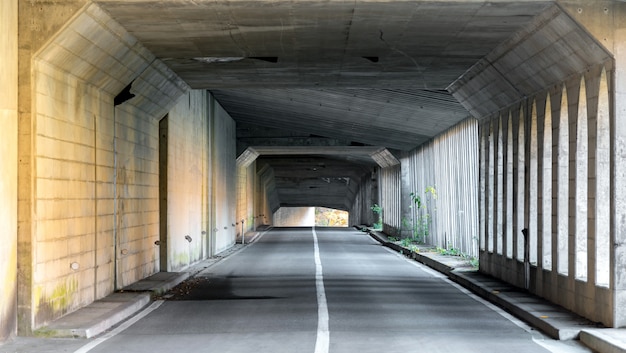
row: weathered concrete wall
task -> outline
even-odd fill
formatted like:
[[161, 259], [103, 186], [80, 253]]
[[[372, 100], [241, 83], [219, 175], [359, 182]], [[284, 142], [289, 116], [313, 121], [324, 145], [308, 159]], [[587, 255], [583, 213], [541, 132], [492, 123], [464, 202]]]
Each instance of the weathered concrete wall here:
[[[402, 206], [401, 202], [402, 198], [401, 192], [402, 188], [401, 164], [391, 167], [379, 168], [379, 177], [378, 182], [380, 186], [379, 190], [384, 191], [379, 193], [380, 206], [382, 207], [383, 231], [390, 235], [399, 236], [401, 232], [402, 222]], [[378, 215], [375, 215], [376, 222]]]
[[32, 195], [35, 186], [33, 172], [34, 158], [33, 153], [34, 139], [33, 128], [35, 124], [35, 115], [31, 112], [34, 105], [33, 94], [34, 89], [31, 80], [33, 70], [31, 66], [34, 55], [84, 4], [85, 0], [67, 0], [51, 3], [18, 1], [18, 45], [19, 49], [18, 68], [18, 103], [19, 109], [18, 132], [18, 247], [18, 332], [22, 334], [29, 334], [32, 328], [33, 318], [32, 312], [33, 308], [32, 296], [34, 263], [33, 256], [33, 227], [35, 223], [32, 216], [36, 210]]
[[273, 214], [273, 224], [278, 227], [310, 227], [315, 225], [315, 207], [282, 207]]
[[378, 203], [378, 198], [377, 185], [378, 185], [375, 174], [371, 174], [362, 178], [359, 184], [358, 192], [356, 193], [352, 208], [350, 209], [349, 220], [350, 225], [373, 225], [377, 220], [375, 215], [371, 208], [373, 205]]
[[0, 98], [0, 125], [2, 129], [0, 148], [2, 159], [0, 166], [0, 229], [0, 284], [3, 293], [0, 299], [0, 342], [15, 334], [17, 327], [17, 176], [17, 162], [18, 82], [18, 47], [17, 43], [18, 13], [18, 5], [17, 0], [8, 0], [0, 3], [0, 33], [4, 33], [0, 38], [0, 85], [3, 89]]
[[[430, 244], [445, 248], [455, 248], [470, 256], [478, 257], [478, 243], [476, 237], [478, 230], [478, 210], [477, 206], [478, 192], [478, 125], [476, 119], [469, 119], [458, 124], [426, 144], [406, 154], [402, 161], [402, 201], [404, 213], [402, 220], [403, 236], [415, 237]], [[416, 204], [411, 193], [419, 197], [420, 205]]]
[[236, 135], [235, 122], [215, 99], [211, 99], [210, 108], [211, 115], [212, 133], [211, 155], [212, 163], [213, 193], [213, 236], [215, 240], [214, 252], [218, 253], [228, 248], [234, 244], [236, 236], [236, 221], [237, 192], [236, 188], [237, 182], [235, 177], [237, 172], [236, 159]]
[[263, 212], [255, 212], [254, 206], [255, 204], [254, 200], [256, 180], [256, 163], [252, 162], [247, 166], [237, 166], [237, 198], [236, 233], [240, 236], [243, 228], [243, 233], [255, 229], [255, 222]]
[[526, 286], [522, 229], [527, 228], [530, 236], [528, 289], [581, 315], [609, 326], [624, 326], [618, 315], [624, 306], [617, 301], [620, 285], [613, 264], [625, 263], [617, 255], [621, 221], [625, 210], [618, 199], [621, 192], [618, 186], [625, 175], [618, 173], [620, 142], [611, 138], [620, 124], [620, 113], [612, 111], [614, 61], [609, 50], [611, 36], [606, 36], [606, 27], [596, 39], [572, 17], [593, 8], [590, 23], [603, 23], [613, 29], [615, 19], [624, 17], [624, 5], [601, 2], [577, 2], [571, 14], [556, 6], [538, 17], [536, 21], [497, 48], [449, 88], [454, 94], [480, 120], [480, 270], [522, 287]]
[[[20, 82], [20, 93], [27, 95], [31, 93], [32, 111], [24, 116], [20, 133], [21, 155], [25, 162], [20, 165], [21, 198], [20, 231], [20, 294], [20, 327], [25, 334], [49, 321], [106, 295], [116, 288], [120, 288], [158, 271], [158, 251], [154, 244], [159, 235], [158, 188], [158, 122], [188, 87], [94, 4], [84, 8], [44, 46], [33, 57], [33, 81]], [[114, 107], [114, 96], [134, 79], [131, 92], [137, 97]], [[20, 57], [20, 62], [31, 60], [27, 57]]]
[[208, 180], [203, 157], [207, 158], [208, 98], [207, 91], [191, 91], [179, 99], [177, 103], [168, 114], [168, 158], [167, 175], [168, 179], [167, 198], [167, 248], [168, 268], [160, 270], [177, 271], [203, 258], [204, 251], [208, 241], [208, 226], [203, 216], [203, 202], [208, 197], [206, 184]]
[[481, 197], [481, 269], [522, 287], [524, 283], [522, 228], [528, 228], [530, 236], [530, 290], [584, 316], [607, 325], [613, 325], [612, 302], [609, 287], [610, 212], [609, 149], [609, 88], [606, 66], [599, 66], [535, 96], [515, 109], [511, 109], [484, 123], [481, 129], [481, 143], [486, 162], [481, 165], [483, 197]]
[[626, 118], [626, 21], [626, 6], [621, 6], [618, 11], [614, 11], [614, 22], [612, 27], [614, 31], [614, 44], [612, 48], [616, 56], [614, 83], [615, 94], [613, 98], [615, 103], [615, 111], [612, 119], [615, 132], [614, 149], [611, 162], [614, 167], [611, 177], [615, 179], [613, 193], [614, 207], [611, 211], [612, 224], [611, 231], [612, 236], [610, 240], [612, 245], [611, 252], [611, 282], [613, 290], [613, 300], [614, 306], [613, 310], [614, 326], [619, 327], [626, 327], [626, 221], [623, 217], [626, 213], [626, 124], [623, 123]]
[[269, 198], [270, 195], [276, 195], [267, 190], [271, 187], [270, 180], [273, 180], [273, 170], [266, 165], [259, 170], [255, 165], [254, 171], [256, 176], [255, 183], [255, 208], [259, 214], [255, 221], [255, 228], [266, 225], [271, 225], [273, 220], [272, 216], [273, 212], [271, 205], [272, 204]]
[[[610, 210], [603, 210], [603, 214], [610, 214], [610, 235], [604, 235], [600, 242], [611, 246], [607, 250], [605, 245], [601, 253], [595, 253], [595, 262], [600, 262], [596, 270], [608, 267], [609, 271], [604, 275], [597, 271], [599, 280], [609, 284], [610, 291], [609, 308], [605, 305], [601, 310], [612, 310], [612, 324], [616, 327], [626, 327], [626, 223], [623, 218], [626, 213], [626, 129], [623, 123], [626, 114], [626, 3], [615, 1], [597, 1], [591, 2], [568, 0], [559, 2], [568, 13], [580, 23], [606, 48], [614, 55], [614, 70], [611, 76], [611, 71], [607, 72], [610, 86], [609, 106], [613, 140], [609, 142], [611, 151], [610, 162], [612, 172], [603, 174], [598, 173], [598, 177], [604, 176], [611, 179], [610, 196], [600, 194], [594, 199], [611, 198], [612, 204]], [[610, 181], [598, 180], [597, 185], [604, 185]], [[597, 298], [587, 297], [586, 300], [596, 300], [596, 307], [598, 302]], [[590, 248], [595, 243], [590, 242]], [[596, 232], [596, 236], [603, 234]], [[606, 89], [601, 88], [601, 93]], [[593, 270], [592, 264], [589, 270]], [[599, 150], [604, 147], [598, 146]]]

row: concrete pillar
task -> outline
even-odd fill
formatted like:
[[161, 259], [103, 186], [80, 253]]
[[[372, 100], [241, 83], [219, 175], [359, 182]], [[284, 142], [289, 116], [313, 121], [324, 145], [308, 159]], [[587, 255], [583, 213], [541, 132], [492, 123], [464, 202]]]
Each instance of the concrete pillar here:
[[18, 270], [18, 333], [24, 335], [31, 334], [34, 319], [32, 282], [33, 270], [33, 253], [32, 248], [35, 231], [34, 208], [33, 204], [35, 167], [33, 153], [35, 134], [35, 118], [32, 113], [33, 102], [32, 93], [32, 59], [37, 51], [81, 8], [86, 0], [66, 0], [62, 2], [49, 3], [22, 1], [18, 1], [18, 110], [18, 156], [19, 160], [18, 169]]
[[[606, 73], [607, 88], [611, 92], [608, 107], [603, 107], [604, 103], [599, 104], [598, 115], [600, 120], [608, 112], [610, 119], [610, 141], [605, 141], [603, 132], [608, 128], [599, 121], [597, 130], [598, 138], [597, 146], [600, 151], [610, 146], [610, 213], [610, 266], [610, 279], [609, 283], [610, 299], [608, 303], [612, 308], [611, 323], [613, 327], [626, 327], [626, 127], [623, 122], [626, 117], [626, 3], [618, 1], [593, 1], [559, 0], [560, 4], [573, 18], [584, 26], [586, 30], [594, 36], [596, 40], [613, 54], [615, 68], [607, 66]], [[606, 194], [606, 179], [597, 178], [596, 183], [596, 198], [598, 205], [602, 195]], [[595, 245], [606, 248], [604, 230], [596, 229]], [[596, 271], [607, 265], [596, 258], [595, 263]], [[598, 256], [593, 249], [587, 249], [591, 252], [590, 259]], [[597, 159], [597, 169], [606, 161]], [[607, 279], [602, 279], [598, 284], [603, 288]], [[599, 295], [604, 290], [600, 289], [596, 292], [596, 303]], [[595, 274], [597, 282], [603, 275]], [[601, 87], [599, 96], [605, 96]], [[596, 214], [599, 215], [601, 209], [596, 209]], [[598, 225], [604, 221], [598, 220]]]
[[626, 126], [623, 122], [626, 117], [626, 19], [626, 6], [621, 6], [619, 12], [614, 18], [622, 18], [615, 30], [615, 78], [614, 87], [615, 93], [614, 97], [615, 111], [611, 121], [613, 133], [613, 149], [611, 159], [613, 184], [612, 189], [612, 215], [613, 253], [612, 274], [614, 309], [614, 327], [621, 327], [626, 326]]
[[0, 228], [0, 285], [2, 289], [2, 296], [0, 296], [0, 343], [15, 334], [17, 325], [17, 288], [16, 284], [17, 258], [17, 126], [18, 115], [17, 104], [18, 79], [17, 75], [18, 59], [17, 31], [18, 21], [18, 0], [5, 0], [0, 3], [0, 33], [4, 33], [0, 38], [0, 85], [3, 89], [0, 98], [0, 125], [2, 129], [0, 147], [0, 154], [3, 158], [0, 166]]
[[516, 210], [513, 215], [513, 235], [514, 251], [513, 258], [519, 261], [523, 261], [524, 241], [521, 231], [525, 228], [524, 208], [525, 200], [525, 143], [526, 137], [525, 133], [524, 112], [520, 105], [519, 110], [513, 110], [512, 114], [513, 121], [512, 125], [513, 129], [513, 159], [514, 163], [513, 170], [513, 203]]

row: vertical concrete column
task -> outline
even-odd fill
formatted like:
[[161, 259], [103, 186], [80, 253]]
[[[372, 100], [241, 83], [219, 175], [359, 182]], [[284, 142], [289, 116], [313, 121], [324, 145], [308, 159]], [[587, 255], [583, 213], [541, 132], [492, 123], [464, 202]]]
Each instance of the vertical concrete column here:
[[596, 206], [596, 229], [595, 248], [596, 284], [605, 287], [609, 287], [610, 267], [610, 222], [611, 218], [610, 213], [610, 200], [611, 196], [610, 187], [610, 152], [611, 148], [610, 133], [610, 105], [609, 92], [610, 82], [607, 78], [607, 69], [603, 67], [600, 74], [600, 80], [598, 96], [598, 108], [597, 113], [598, 129], [597, 127], [598, 136], [596, 156], [596, 172], [597, 184], [596, 197], [597, 201]]
[[599, 69], [595, 68], [590, 70], [586, 86], [586, 97], [588, 113], [587, 128], [587, 144], [588, 148], [587, 153], [588, 166], [587, 203], [588, 214], [587, 235], [587, 264], [588, 274], [587, 276], [590, 287], [596, 283], [595, 276], [596, 272], [595, 259], [595, 252], [591, 250], [595, 249], [597, 230], [596, 232], [597, 217], [597, 208], [598, 202], [596, 190], [598, 186], [597, 177], [597, 142], [598, 138], [597, 115], [598, 90], [600, 75]]
[[[537, 252], [536, 259], [538, 268], [543, 266], [543, 250], [545, 231], [545, 219], [549, 211], [545, 209], [546, 203], [545, 204], [546, 197], [552, 197], [546, 194], [546, 185], [545, 150], [545, 132], [547, 128], [545, 124], [545, 96], [537, 95], [541, 98], [535, 100], [534, 119], [536, 119], [536, 134], [532, 136], [536, 139], [536, 173], [537, 187], [535, 191], [536, 195], [537, 208], [536, 219], [536, 236], [533, 238], [537, 240], [536, 246]], [[543, 273], [538, 270], [538, 278]]]
[[520, 157], [519, 140], [524, 138], [520, 129], [520, 123], [519, 114], [514, 108], [510, 113], [510, 144], [509, 148], [511, 152], [510, 154], [511, 174], [511, 193], [509, 197], [510, 198], [511, 216], [511, 231], [512, 235], [511, 244], [511, 257], [514, 259], [519, 259], [518, 253], [519, 249], [519, 245], [518, 241], [520, 237], [519, 235], [523, 226], [520, 229], [520, 220], [523, 208], [523, 204], [520, 205], [520, 186], [523, 188], [523, 181], [520, 185], [519, 171], [520, 171], [519, 165]]
[[514, 159], [516, 162], [516, 168], [514, 171], [515, 184], [514, 191], [514, 201], [516, 205], [516, 211], [514, 214], [514, 223], [515, 227], [513, 231], [516, 247], [514, 258], [521, 262], [525, 259], [523, 258], [524, 246], [524, 239], [521, 232], [526, 226], [526, 217], [525, 206], [527, 197], [525, 180], [526, 176], [526, 127], [524, 111], [524, 105], [521, 104], [518, 112], [514, 112], [514, 120], [513, 129], [515, 142], [514, 153]]
[[557, 162], [557, 167], [556, 172], [557, 178], [556, 187], [558, 195], [557, 203], [556, 246], [554, 246], [553, 256], [556, 260], [556, 267], [559, 274], [567, 275], [569, 270], [568, 268], [569, 258], [568, 259], [569, 247], [568, 241], [569, 235], [568, 231], [569, 199], [569, 153], [568, 102], [566, 86], [564, 84], [559, 97], [559, 113], [555, 118], [553, 115], [553, 127], [558, 130], [559, 134], [557, 139], [558, 143]]
[[486, 232], [486, 248], [488, 252], [493, 253], [494, 251], [494, 185], [495, 187], [494, 178], [494, 135], [497, 128], [493, 126], [493, 121], [491, 121], [487, 127], [488, 129], [486, 145], [486, 171], [485, 180], [486, 188], [485, 192], [486, 196], [485, 206], [486, 214], [485, 220], [487, 225]]
[[553, 212], [552, 208], [554, 192], [553, 183], [553, 155], [552, 148], [553, 143], [552, 110], [550, 102], [551, 96], [548, 94], [543, 112], [544, 129], [543, 136], [543, 148], [542, 159], [543, 163], [542, 174], [542, 182], [543, 188], [541, 192], [543, 196], [542, 239], [542, 268], [548, 270], [552, 270], [552, 240], [553, 218]]
[[15, 334], [17, 326], [17, 288], [16, 284], [17, 258], [17, 150], [18, 93], [18, 46], [17, 42], [18, 10], [18, 0], [3, 0], [0, 4], [0, 58], [0, 85], [3, 93], [0, 97], [0, 125], [2, 129], [0, 145], [0, 154], [2, 158], [0, 165], [0, 223], [2, 227], [0, 231], [0, 283], [2, 290], [2, 296], [0, 296], [0, 343]]
[[495, 175], [495, 197], [494, 201], [495, 207], [494, 235], [495, 245], [495, 252], [499, 255], [503, 255], [503, 224], [504, 214], [506, 211], [503, 207], [503, 199], [504, 153], [503, 135], [504, 133], [504, 123], [502, 114], [499, 114], [497, 121], [497, 128], [495, 131], [494, 151], [495, 163], [494, 167], [496, 168]]
[[[612, 242], [612, 287], [614, 291], [613, 316], [613, 327], [621, 327], [626, 325], [626, 126], [623, 122], [626, 117], [626, 23], [622, 23], [622, 27], [615, 30], [615, 64], [614, 103], [615, 111], [611, 118], [612, 142], [613, 146], [611, 155], [612, 177], [612, 232], [613, 237]], [[621, 12], [622, 17], [626, 12], [626, 8]]]
[[485, 198], [486, 192], [486, 172], [487, 168], [486, 163], [487, 162], [486, 155], [488, 131], [488, 125], [483, 123], [479, 125], [479, 158], [480, 162], [479, 177], [479, 198], [478, 202], [479, 210], [479, 250], [482, 251], [486, 250], [486, 238], [487, 234], [486, 229], [487, 222], [486, 221], [486, 202]]
[[504, 226], [505, 238], [505, 248], [504, 255], [509, 259], [513, 258], [513, 251], [514, 247], [513, 242], [513, 215], [514, 211], [513, 202], [514, 197], [513, 190], [513, 175], [514, 163], [513, 152], [514, 148], [513, 137], [513, 121], [511, 112], [510, 110], [506, 112], [505, 121], [505, 132], [504, 136], [505, 140], [504, 144], [506, 149], [504, 156], [505, 175], [504, 176], [504, 204], [503, 206], [505, 210]]
[[411, 185], [412, 171], [410, 158], [408, 157], [408, 153], [404, 152], [401, 159], [401, 193], [400, 197], [401, 201], [401, 206], [400, 208], [402, 220], [401, 225], [401, 237], [412, 237], [412, 229], [411, 225], [412, 211], [410, 193], [413, 192]]
[[539, 137], [538, 133], [537, 102], [533, 100], [530, 111], [529, 123], [530, 125], [530, 133], [526, 136], [530, 142], [529, 159], [529, 182], [527, 190], [529, 201], [528, 227], [530, 240], [529, 239], [530, 249], [529, 256], [531, 264], [537, 264], [537, 251], [539, 232], [538, 211], [539, 202], [538, 194], [541, 189], [539, 186], [539, 175], [538, 170], [539, 166], [538, 159], [538, 145]]
[[588, 245], [587, 232], [589, 231], [587, 227], [588, 222], [587, 218], [588, 214], [587, 210], [588, 204], [588, 169], [589, 165], [588, 156], [588, 121], [585, 77], [583, 75], [581, 82], [579, 93], [578, 105], [576, 149], [576, 186], [575, 190], [576, 204], [575, 261], [575, 278], [583, 281], [587, 281], [588, 275], [587, 253]]
[[568, 179], [568, 235], [568, 268], [566, 272], [571, 275], [570, 280], [574, 278], [576, 258], [575, 257], [575, 245], [576, 223], [577, 214], [576, 205], [576, 194], [577, 184], [576, 171], [577, 155], [576, 150], [578, 126], [578, 117], [577, 111], [579, 96], [579, 84], [568, 85], [567, 90], [568, 114], [568, 138], [569, 142], [568, 157], [569, 170]]

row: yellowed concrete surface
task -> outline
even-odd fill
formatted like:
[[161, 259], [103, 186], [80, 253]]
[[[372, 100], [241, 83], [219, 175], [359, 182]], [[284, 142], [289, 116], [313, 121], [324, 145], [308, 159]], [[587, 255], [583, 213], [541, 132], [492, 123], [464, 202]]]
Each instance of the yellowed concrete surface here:
[[0, 98], [0, 125], [2, 129], [0, 147], [0, 155], [2, 159], [0, 166], [0, 229], [0, 283], [3, 292], [0, 298], [0, 342], [15, 334], [16, 330], [17, 294], [17, 206], [17, 120], [18, 116], [17, 107], [17, 73], [18, 57], [17, 34], [18, 17], [17, 16], [17, 0], [10, 0], [0, 3], [0, 30], [3, 34], [0, 38], [0, 84], [3, 88]]

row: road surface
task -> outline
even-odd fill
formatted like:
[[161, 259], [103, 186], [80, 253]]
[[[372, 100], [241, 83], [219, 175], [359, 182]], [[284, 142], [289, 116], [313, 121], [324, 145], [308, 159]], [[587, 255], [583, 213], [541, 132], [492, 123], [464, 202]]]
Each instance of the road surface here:
[[75, 341], [68, 352], [84, 353], [125, 352], [159, 353], [164, 352], [238, 352], [269, 353], [292, 352], [331, 353], [456, 352], [470, 353], [501, 352], [511, 353], [550, 352], [591, 352], [576, 342], [560, 342], [547, 338], [449, 281], [446, 277], [385, 248], [364, 233], [350, 229], [324, 228], [282, 228], [263, 233], [256, 242], [205, 270], [175, 289], [166, 299], [157, 301], [136, 319], [100, 338], [84, 341], [82, 347], [76, 347]]

